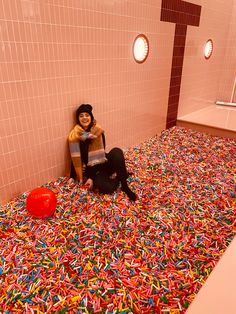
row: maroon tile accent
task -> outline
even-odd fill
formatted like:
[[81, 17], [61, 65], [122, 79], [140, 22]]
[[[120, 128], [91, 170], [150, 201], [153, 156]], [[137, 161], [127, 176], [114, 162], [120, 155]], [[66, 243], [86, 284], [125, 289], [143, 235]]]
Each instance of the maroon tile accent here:
[[170, 96], [174, 96], [178, 95], [180, 87], [180, 85], [175, 85], [177, 86], [171, 86], [169, 94]]
[[173, 121], [174, 118], [177, 112], [173, 106], [173, 111], [170, 111], [170, 115], [173, 119], [172, 118], [170, 122]]
[[179, 24], [190, 25], [195, 26], [199, 26], [201, 9], [201, 6], [193, 4], [192, 3], [180, 0], [162, 0], [161, 19], [161, 21], [164, 21]]
[[[185, 40], [186, 39], [187, 25], [180, 25], [176, 24], [175, 31], [175, 35], [173, 53], [171, 73], [171, 76], [169, 92], [168, 106], [166, 126], [176, 124], [180, 93], [181, 81], [184, 56]], [[185, 39], [183, 43], [182, 41], [182, 46], [178, 46], [178, 41], [180, 37]], [[173, 83], [173, 79], [175, 79], [174, 84]]]
[[199, 26], [200, 20], [201, 10], [201, 6], [193, 4], [189, 2], [178, 0], [162, 0], [161, 15], [160, 20], [162, 21], [174, 23], [176, 24], [175, 29], [175, 34], [173, 52], [171, 74], [169, 93], [168, 106], [166, 125], [166, 129], [176, 125], [178, 110], [182, 73], [184, 56], [186, 36], [187, 32], [187, 25]]

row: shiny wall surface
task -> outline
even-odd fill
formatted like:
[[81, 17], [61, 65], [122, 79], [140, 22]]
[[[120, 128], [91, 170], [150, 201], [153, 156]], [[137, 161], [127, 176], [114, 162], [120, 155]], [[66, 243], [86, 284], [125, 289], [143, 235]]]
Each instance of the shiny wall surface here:
[[[236, 14], [235, 5], [235, 1], [231, 0], [226, 2], [222, 1], [210, 1], [203, 0], [199, 1], [190, 1], [202, 6], [200, 24], [199, 28], [192, 27], [188, 27], [182, 76], [178, 116], [182, 116], [207, 107], [215, 103], [216, 100], [229, 99], [232, 88], [232, 84], [236, 73], [236, 62], [235, 47], [236, 43], [235, 28]], [[207, 60], [203, 57], [204, 53], [204, 46], [208, 39], [213, 39], [213, 55]]]
[[[217, 95], [217, 100], [227, 102], [231, 101], [232, 102], [236, 102], [236, 90], [235, 86], [236, 82], [236, 1], [233, 2], [231, 9], [231, 16], [229, 20], [229, 26], [226, 37], [224, 42], [225, 46], [225, 50], [222, 62], [222, 66], [223, 70], [219, 80], [219, 89]], [[236, 126], [236, 120], [235, 123]]]
[[[175, 24], [161, 21], [161, 0], [120, 1], [116, 0], [11, 0], [0, 0], [0, 166], [0, 204], [24, 191], [28, 190], [65, 174], [66, 165], [68, 160], [67, 135], [74, 123], [74, 112], [78, 105], [85, 102], [93, 104], [95, 117], [105, 129], [108, 149], [114, 146], [126, 147], [137, 144], [165, 129], [166, 123], [174, 40]], [[228, 53], [224, 44], [235, 46], [235, 37], [229, 34], [235, 30], [228, 21], [233, 21], [232, 0], [224, 1], [195, 0], [191, 2], [203, 7], [199, 27], [189, 26], [187, 30], [185, 51], [179, 100], [179, 114], [193, 111], [209, 102], [215, 101], [219, 91], [220, 79], [222, 72], [222, 58]], [[142, 32], [149, 39], [150, 49], [147, 60], [142, 65], [135, 62], [132, 55], [133, 41]], [[211, 37], [215, 42], [215, 55], [207, 61], [203, 58], [202, 47], [205, 41]], [[235, 60], [235, 54], [228, 57]]]

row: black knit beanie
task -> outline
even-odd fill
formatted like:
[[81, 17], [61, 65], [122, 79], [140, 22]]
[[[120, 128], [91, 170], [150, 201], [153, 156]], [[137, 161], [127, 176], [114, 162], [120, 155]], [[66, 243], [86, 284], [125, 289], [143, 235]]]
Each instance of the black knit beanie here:
[[87, 113], [91, 116], [91, 122], [95, 121], [94, 120], [94, 117], [92, 111], [93, 108], [92, 107], [90, 104], [81, 104], [76, 111], [76, 117], [78, 124], [79, 122], [79, 117], [80, 113], [86, 112]]

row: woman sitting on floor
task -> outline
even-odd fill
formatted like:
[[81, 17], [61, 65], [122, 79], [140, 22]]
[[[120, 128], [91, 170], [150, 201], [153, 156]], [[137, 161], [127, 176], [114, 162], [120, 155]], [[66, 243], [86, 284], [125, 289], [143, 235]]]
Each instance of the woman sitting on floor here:
[[107, 194], [113, 193], [118, 187], [120, 182], [122, 191], [126, 193], [130, 200], [135, 201], [136, 199], [136, 194], [128, 187], [127, 180], [128, 176], [123, 151], [119, 148], [113, 148], [109, 153], [105, 153], [105, 137], [103, 129], [97, 124], [92, 112], [92, 106], [88, 104], [81, 104], [76, 112], [76, 117], [77, 123], [70, 133], [69, 136], [69, 144], [72, 161], [71, 173], [71, 177], [78, 180], [83, 184], [83, 174], [87, 179], [84, 184], [90, 189], [98, 190], [100, 193]]

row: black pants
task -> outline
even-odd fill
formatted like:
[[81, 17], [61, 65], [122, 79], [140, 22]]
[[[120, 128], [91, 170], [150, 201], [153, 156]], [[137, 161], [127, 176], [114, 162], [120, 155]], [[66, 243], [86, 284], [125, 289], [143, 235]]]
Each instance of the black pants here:
[[[119, 148], [113, 148], [110, 152], [106, 154], [107, 162], [96, 167], [97, 169], [96, 174], [93, 181], [94, 185], [94, 189], [97, 189], [100, 193], [107, 194], [113, 193], [118, 187], [120, 182], [122, 186], [126, 184], [126, 180], [128, 176], [123, 151]], [[70, 176], [75, 179], [76, 175], [74, 167], [72, 162]], [[115, 173], [118, 175], [114, 178], [111, 178], [111, 175]]]
[[[127, 176], [127, 172], [123, 151], [119, 148], [113, 148], [106, 156], [108, 161], [100, 166], [99, 170], [98, 170], [94, 179], [94, 188], [98, 190], [101, 193], [108, 194], [113, 193], [118, 187], [120, 182], [122, 186], [122, 184], [126, 183]], [[116, 173], [116, 177], [114, 178], [110, 177], [115, 173]]]

